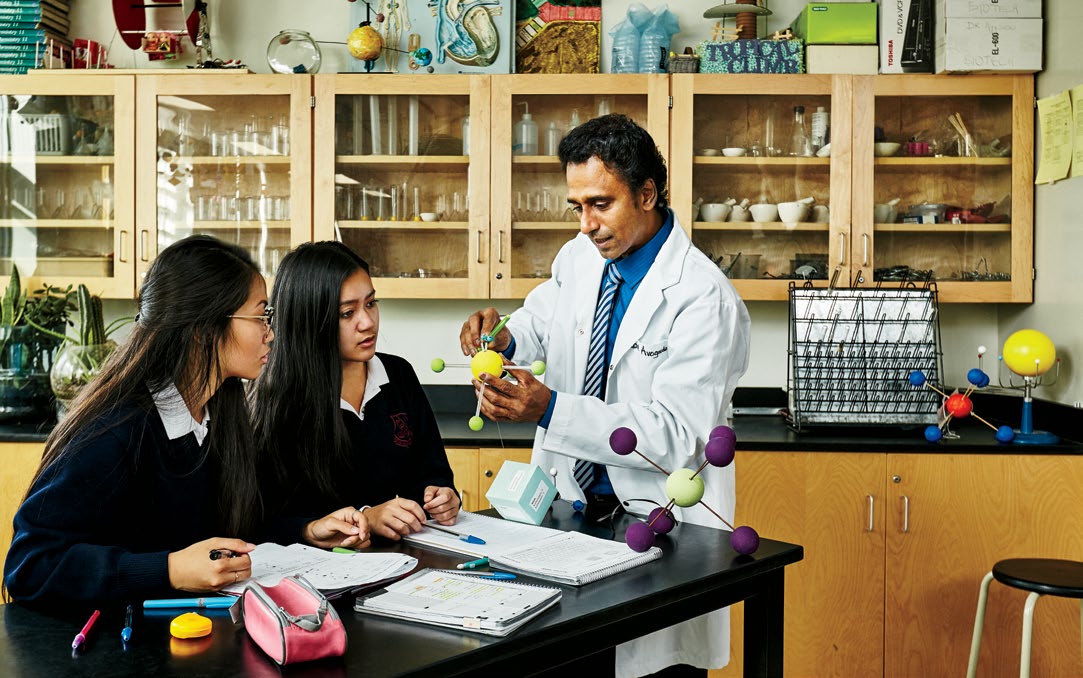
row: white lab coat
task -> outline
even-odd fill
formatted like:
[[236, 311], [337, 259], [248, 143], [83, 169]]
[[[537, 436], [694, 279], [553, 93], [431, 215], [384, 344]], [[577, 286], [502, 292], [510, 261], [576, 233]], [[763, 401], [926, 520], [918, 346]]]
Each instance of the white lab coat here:
[[[694, 247], [674, 216], [674, 227], [631, 301], [616, 336], [604, 401], [582, 393], [596, 301], [605, 262], [589, 239], [582, 234], [562, 247], [552, 266], [552, 278], [534, 290], [507, 323], [516, 343], [514, 359], [521, 363], [543, 358], [548, 364], [544, 382], [559, 394], [548, 429], [538, 428], [531, 460], [547, 471], [556, 468], [556, 486], [563, 499], [585, 498], [572, 473], [575, 459], [582, 458], [606, 464], [614, 490], [620, 500], [647, 498], [666, 505], [665, 476], [635, 454], [619, 457], [608, 447], [609, 434], [618, 427], [630, 427], [638, 437], [637, 450], [666, 470], [697, 468], [704, 458], [703, 447], [712, 428], [722, 423], [737, 382], [748, 366], [750, 321], [746, 308], [730, 282], [704, 254]], [[680, 662], [704, 668], [720, 668], [729, 661], [729, 612], [726, 608], [617, 646], [617, 678], [641, 676]], [[723, 469], [708, 467], [704, 472], [706, 489], [702, 500], [732, 523], [735, 509], [735, 476], [733, 465]], [[674, 510], [678, 521], [725, 529], [718, 519], [700, 505]], [[633, 501], [628, 510], [645, 516], [654, 505]]]

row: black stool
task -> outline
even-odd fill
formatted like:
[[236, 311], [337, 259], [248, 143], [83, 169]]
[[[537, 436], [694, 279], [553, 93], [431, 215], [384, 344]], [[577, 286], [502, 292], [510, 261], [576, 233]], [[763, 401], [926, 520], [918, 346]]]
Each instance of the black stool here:
[[[967, 678], [975, 678], [981, 643], [981, 637], [990, 582], [994, 578], [1003, 584], [1030, 592], [1024, 607], [1020, 664], [1020, 678], [1029, 678], [1030, 668], [1031, 635], [1033, 624], [1033, 612], [1038, 598], [1044, 595], [1083, 599], [1083, 562], [1055, 559], [1032, 558], [1028, 559], [1008, 559], [997, 562], [981, 583], [967, 674]], [[1083, 600], [1081, 600], [1081, 624], [1083, 624]]]

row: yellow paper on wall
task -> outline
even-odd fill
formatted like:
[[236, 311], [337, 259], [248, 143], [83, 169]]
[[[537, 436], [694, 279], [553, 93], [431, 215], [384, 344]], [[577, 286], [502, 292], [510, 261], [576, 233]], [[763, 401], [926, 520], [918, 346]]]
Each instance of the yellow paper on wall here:
[[1083, 85], [1071, 89], [1073, 130], [1073, 142], [1072, 161], [1070, 172], [1071, 177], [1083, 176]]
[[1072, 111], [1072, 104], [1069, 92], [1065, 90], [1055, 95], [1038, 100], [1039, 123], [1039, 132], [1041, 156], [1035, 180], [1036, 184], [1048, 183], [1067, 177], [1073, 156]]

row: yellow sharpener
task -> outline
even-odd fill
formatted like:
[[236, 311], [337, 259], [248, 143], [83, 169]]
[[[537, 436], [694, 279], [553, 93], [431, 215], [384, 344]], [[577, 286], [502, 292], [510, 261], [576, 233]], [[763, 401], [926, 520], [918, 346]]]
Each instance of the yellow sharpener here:
[[212, 630], [212, 623], [210, 619], [194, 612], [190, 612], [181, 615], [173, 619], [170, 624], [170, 632], [172, 636], [182, 639], [201, 638], [209, 635]]

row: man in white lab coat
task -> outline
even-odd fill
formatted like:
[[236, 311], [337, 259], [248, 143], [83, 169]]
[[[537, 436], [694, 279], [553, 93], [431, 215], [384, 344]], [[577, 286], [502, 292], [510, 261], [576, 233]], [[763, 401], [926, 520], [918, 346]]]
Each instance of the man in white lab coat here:
[[[699, 467], [709, 431], [722, 422], [737, 382], [748, 365], [750, 320], [743, 302], [718, 267], [693, 245], [667, 206], [666, 167], [648, 132], [622, 115], [607, 115], [574, 128], [559, 145], [559, 156], [566, 175], [569, 203], [580, 219], [580, 235], [563, 246], [552, 265], [552, 278], [533, 291], [489, 347], [522, 364], [539, 359], [548, 362], [544, 383], [518, 370], [515, 384], [484, 373], [483, 414], [497, 421], [538, 421], [532, 461], [547, 470], [555, 467], [557, 489], [563, 499], [618, 504], [623, 500], [647, 498], [666, 505], [665, 476], [636, 455], [618, 456], [608, 447], [609, 434], [618, 427], [630, 427], [638, 437], [637, 449], [668, 470]], [[729, 614], [723, 609], [618, 646], [616, 650], [616, 675], [623, 678], [649, 674], [671, 667], [665, 675], [706, 675], [703, 669], [723, 667], [729, 660]], [[732, 523], [735, 505], [734, 468], [706, 470], [704, 500]], [[462, 349], [468, 356], [479, 350], [481, 333], [492, 329], [500, 318], [491, 307], [469, 317], [461, 330]], [[591, 346], [596, 316], [606, 343], [600, 390], [586, 374], [600, 359]], [[675, 509], [677, 520], [724, 529], [724, 525], [701, 506]], [[605, 299], [607, 282], [617, 285], [610, 318], [597, 312], [600, 298]], [[645, 515], [654, 505], [632, 501], [626, 510]], [[609, 267], [617, 267], [619, 282], [612, 282]], [[584, 466], [592, 469], [581, 488]]]

